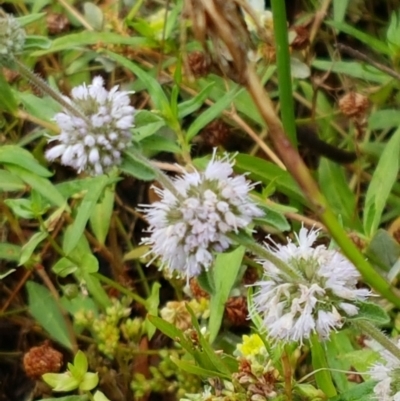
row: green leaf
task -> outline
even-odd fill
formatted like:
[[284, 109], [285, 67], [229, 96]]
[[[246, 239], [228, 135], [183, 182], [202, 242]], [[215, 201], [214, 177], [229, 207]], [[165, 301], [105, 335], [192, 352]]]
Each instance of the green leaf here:
[[69, 332], [62, 313], [58, 305], [47, 288], [29, 280], [26, 284], [28, 295], [28, 305], [30, 313], [37, 321], [49, 334], [57, 342], [69, 349], [72, 349], [72, 344], [68, 334]]
[[400, 13], [398, 12], [392, 12], [389, 26], [387, 32], [386, 36], [389, 48], [391, 53], [392, 59], [396, 59], [397, 54], [398, 55], [400, 47], [400, 41], [399, 37], [400, 31]]
[[162, 117], [155, 113], [146, 110], [142, 110], [135, 114], [135, 126], [132, 131], [133, 131], [136, 142], [140, 142], [158, 132], [161, 128], [166, 126], [166, 122]]
[[181, 149], [176, 142], [176, 139], [167, 137], [164, 133], [170, 131], [171, 131], [168, 127], [163, 127], [160, 132], [144, 139], [139, 142], [144, 152], [154, 151], [161, 152], [180, 153]]
[[86, 395], [78, 395], [80, 396], [75, 395], [71, 395], [69, 396], [53, 398], [48, 398], [40, 400], [38, 401], [89, 401], [89, 397]]
[[354, 348], [350, 340], [349, 331], [342, 330], [337, 332], [333, 332], [330, 337], [329, 341], [326, 341], [325, 345], [326, 349], [326, 354], [329, 366], [332, 370], [332, 376], [333, 378], [339, 393], [346, 391], [350, 386], [350, 384], [347, 375], [343, 372], [349, 371], [353, 365], [349, 360], [345, 359], [346, 355], [354, 351]]
[[235, 283], [242, 264], [242, 260], [245, 252], [245, 248], [241, 246], [231, 252], [219, 254], [217, 255], [213, 269], [208, 272], [212, 275], [215, 290], [211, 296], [210, 303], [210, 310], [209, 327], [210, 336], [209, 340], [211, 344], [216, 338], [220, 330], [225, 308], [225, 304]]
[[68, 371], [64, 373], [46, 373], [42, 375], [42, 379], [51, 387], [53, 391], [68, 392], [77, 389], [79, 384], [79, 380], [72, 376]]
[[88, 252], [80, 259], [79, 264], [82, 271], [86, 273], [94, 273], [98, 272], [99, 268], [99, 262], [97, 258], [91, 253]]
[[5, 242], [0, 242], [0, 260], [14, 261], [15, 262], [19, 260], [22, 249], [21, 246]]
[[61, 111], [61, 108], [58, 102], [55, 101], [52, 97], [48, 96], [43, 97], [39, 97], [31, 93], [25, 92], [18, 92], [17, 96], [20, 101], [28, 113], [40, 119], [46, 120], [50, 120], [50, 121], [54, 118], [55, 114]]
[[[156, 316], [158, 313], [158, 309], [160, 301], [160, 294], [159, 294], [161, 286], [158, 282], [155, 282], [152, 287], [150, 296], [148, 297], [146, 301], [146, 307], [148, 314]], [[156, 330], [156, 326], [154, 326], [147, 318], [145, 322], [145, 327], [148, 338], [151, 339], [154, 334]]]
[[110, 401], [101, 391], [97, 390], [94, 394], [93, 397], [93, 401]]
[[392, 188], [397, 179], [399, 167], [400, 143], [400, 128], [398, 128], [388, 142], [383, 152], [374, 172], [366, 194], [363, 221], [365, 234], [371, 237], [376, 231], [380, 223], [381, 217]]
[[17, 176], [21, 179], [27, 184], [39, 193], [46, 199], [50, 201], [54, 205], [60, 207], [64, 206], [66, 202], [64, 198], [58, 191], [54, 185], [48, 180], [32, 172], [18, 166], [9, 164], [6, 167], [10, 172]]
[[51, 47], [48, 49], [35, 51], [29, 56], [36, 58], [48, 54], [58, 52], [65, 50], [78, 49], [83, 49], [87, 46], [91, 45], [95, 45], [99, 43], [108, 44], [127, 45], [132, 48], [153, 47], [155, 43], [152, 41], [142, 37], [135, 36], [131, 37], [109, 32], [92, 32], [85, 30], [79, 33], [75, 33], [61, 36], [53, 41]]
[[[364, 43], [379, 54], [383, 54], [390, 55], [390, 49], [386, 43], [376, 38], [376, 36], [369, 35], [365, 30], [359, 30], [350, 25], [345, 22], [333, 21], [326, 21], [325, 23], [330, 26], [334, 27], [340, 31], [352, 36], [360, 41]], [[346, 1], [342, 0], [343, 4]]]
[[345, 226], [355, 230], [361, 230], [362, 226], [357, 216], [356, 203], [355, 194], [350, 190], [345, 176], [343, 167], [324, 158], [322, 158], [319, 165], [318, 172], [318, 180], [321, 189], [333, 211], [336, 215], [340, 216]]
[[109, 178], [103, 175], [103, 176], [94, 177], [88, 184], [87, 191], [80, 204], [78, 207], [76, 216], [70, 230], [66, 231], [64, 241], [64, 245], [63, 249], [67, 256], [75, 248], [84, 232], [87, 223], [99, 199], [103, 193], [104, 189], [109, 183]]
[[371, 380], [360, 384], [358, 384], [347, 391], [335, 397], [329, 399], [329, 401], [371, 401], [377, 399], [373, 392], [373, 388], [374, 388], [377, 382]]
[[357, 315], [347, 319], [350, 321], [366, 320], [373, 324], [380, 326], [387, 324], [390, 320], [388, 313], [380, 306], [374, 303], [370, 302], [362, 302], [360, 301], [356, 303], [359, 310]]
[[142, 180], [145, 181], [151, 181], [155, 179], [156, 175], [152, 167], [144, 162], [136, 156], [134, 152], [128, 150], [123, 152], [124, 155], [122, 163], [120, 166], [120, 170], [127, 174]]
[[100, 282], [93, 274], [84, 271], [78, 275], [85, 281], [88, 291], [95, 301], [104, 309], [111, 306], [111, 302], [106, 292]]
[[101, 8], [90, 2], [86, 2], [83, 4], [84, 14], [84, 15], [87, 20], [92, 27], [97, 31], [102, 31], [104, 22], [104, 16], [102, 11]]
[[218, 377], [222, 377], [228, 379], [230, 377], [226, 375], [222, 375], [218, 372], [213, 370], [207, 369], [200, 367], [189, 361], [179, 359], [173, 356], [170, 357], [170, 358], [172, 362], [176, 364], [179, 369], [188, 373], [193, 374], [197, 376], [203, 377], [204, 379], [217, 376]]
[[109, 51], [105, 52], [110, 58], [126, 68], [135, 74], [139, 80], [140, 80], [145, 84], [146, 88], [149, 93], [151, 97], [152, 101], [157, 109], [161, 111], [164, 116], [168, 118], [172, 118], [172, 113], [168, 99], [161, 86], [156, 79], [132, 62], [128, 60], [124, 57]]
[[88, 311], [92, 312], [96, 319], [99, 313], [98, 308], [92, 298], [79, 292], [77, 296], [71, 299], [64, 296], [60, 299], [61, 304], [71, 315], [75, 315], [79, 311]]
[[27, 188], [23, 181], [19, 178], [8, 171], [0, 169], [0, 193], [4, 192], [25, 191]]
[[312, 358], [312, 366], [314, 371], [315, 379], [319, 389], [320, 389], [324, 392], [326, 396], [331, 397], [335, 396], [337, 393], [332, 381], [331, 373], [328, 366], [323, 346], [319, 340], [316, 334], [313, 334], [310, 339], [311, 347], [310, 347]]
[[28, 35], [26, 38], [24, 45], [24, 51], [30, 50], [30, 51], [38, 49], [48, 49], [51, 47], [52, 41], [48, 38], [44, 36], [34, 35]]
[[4, 200], [4, 202], [12, 211], [15, 216], [25, 219], [32, 219], [36, 216], [35, 215], [32, 210], [32, 202], [28, 199], [23, 198], [19, 199], [8, 199]]
[[188, 142], [203, 128], [209, 123], [219, 116], [225, 110], [231, 105], [236, 97], [241, 91], [235, 88], [228, 92], [217, 101], [205, 111], [198, 116], [195, 120], [190, 126], [186, 135]]
[[20, 256], [19, 265], [20, 266], [24, 264], [28, 261], [38, 245], [45, 239], [47, 238], [47, 233], [43, 232], [37, 232], [31, 236], [28, 242], [23, 245]]
[[114, 206], [115, 186], [111, 187], [108, 187], [105, 189], [103, 199], [98, 202], [95, 206], [90, 217], [90, 226], [96, 238], [100, 243], [104, 245], [109, 229], [111, 221]]
[[379, 70], [371, 66], [363, 66], [360, 62], [356, 61], [333, 61], [319, 60], [317, 59], [312, 62], [312, 67], [320, 70], [343, 74], [353, 77], [361, 79], [367, 81], [380, 84], [385, 84], [392, 79], [391, 77]]
[[376, 110], [372, 112], [368, 119], [368, 129], [373, 130], [384, 130], [400, 126], [400, 114], [398, 110], [392, 109], [385, 109], [383, 110]]
[[258, 225], [266, 224], [275, 228], [282, 232], [290, 230], [291, 227], [285, 216], [273, 206], [270, 204], [261, 204], [257, 205], [265, 212], [265, 217], [258, 217], [254, 219], [254, 223]]
[[25, 27], [25, 26], [44, 18], [47, 14], [48, 13], [32, 13], [34, 14], [29, 14], [22, 16], [16, 18], [21, 27]]
[[339, 23], [343, 22], [349, 2], [349, 0], [333, 0], [333, 15], [334, 21], [335, 23]]
[[191, 318], [192, 324], [197, 333], [199, 344], [200, 342], [200, 347], [195, 347], [194, 351], [192, 354], [199, 366], [207, 369], [214, 366], [218, 371], [227, 375], [227, 377], [231, 377], [231, 373], [232, 373], [222, 360], [220, 355], [217, 355], [215, 351], [212, 347], [209, 341], [203, 335], [200, 327], [196, 317], [193, 311], [187, 303], [186, 307], [190, 314]]
[[182, 347], [184, 349], [191, 354], [192, 354], [194, 350], [194, 346], [187, 340], [181, 330], [180, 330], [174, 325], [166, 321], [159, 317], [152, 315], [148, 314], [147, 319], [158, 329], [167, 336], [173, 340], [179, 343]]
[[84, 392], [85, 391], [89, 391], [93, 389], [98, 385], [99, 381], [98, 373], [95, 373], [89, 372], [85, 374], [83, 379], [79, 386], [79, 390]]
[[21, 167], [26, 170], [41, 177], [49, 177], [53, 175], [47, 169], [40, 165], [38, 161], [33, 157], [31, 153], [24, 149], [19, 146], [13, 145], [5, 145], [0, 147], [0, 163], [8, 165], [15, 165]]
[[75, 377], [75, 378], [79, 379], [83, 378], [83, 377], [88, 370], [88, 363], [86, 355], [80, 350], [79, 349], [74, 358], [73, 367], [74, 365], [74, 371], [71, 370], [71, 372]]
[[195, 112], [202, 106], [204, 102], [208, 97], [212, 88], [215, 84], [214, 82], [210, 82], [195, 96], [186, 101], [182, 102], [183, 103], [178, 104], [178, 114], [179, 120]]
[[57, 190], [62, 194], [65, 199], [67, 199], [71, 197], [86, 191], [88, 186], [90, 183], [92, 179], [92, 177], [87, 177], [85, 178], [81, 178], [73, 180], [63, 182], [56, 185]]
[[235, 159], [236, 161], [234, 168], [238, 173], [250, 173], [249, 178], [255, 181], [260, 181], [264, 184], [267, 185], [273, 182], [279, 192], [281, 192], [289, 197], [304, 203], [306, 203], [301, 190], [295, 181], [288, 172], [283, 170], [279, 167], [272, 163], [250, 155], [242, 154], [238, 154]]
[[367, 248], [365, 254], [373, 263], [377, 264], [380, 268], [386, 272], [389, 272], [392, 266], [394, 266], [400, 257], [400, 246], [398, 242], [386, 231], [382, 229], [378, 229], [369, 243]]
[[370, 376], [365, 371], [365, 367], [371, 366], [379, 360], [379, 353], [371, 349], [363, 348], [364, 349], [355, 350], [344, 353], [346, 354], [341, 355], [341, 359], [346, 362], [347, 362], [348, 366], [351, 366], [361, 373], [365, 373], [362, 375], [365, 379]]
[[77, 264], [69, 259], [67, 258], [61, 258], [53, 265], [51, 271], [52, 269], [53, 273], [60, 277], [64, 278], [70, 274], [74, 273], [78, 268]]
[[[18, 104], [16, 100], [9, 84], [6, 80], [3, 74], [4, 73], [0, 73], [0, 94], [1, 92], [0, 101], [0, 111], [2, 111], [7, 112], [12, 114], [12, 113], [16, 112], [17, 108], [18, 108]], [[0, 148], [0, 153], [1, 151], [1, 146]]]

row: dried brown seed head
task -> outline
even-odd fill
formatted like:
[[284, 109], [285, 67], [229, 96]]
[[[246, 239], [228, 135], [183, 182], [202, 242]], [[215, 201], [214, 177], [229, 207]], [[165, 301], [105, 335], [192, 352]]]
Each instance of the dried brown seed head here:
[[237, 326], [246, 326], [249, 322], [247, 318], [248, 316], [248, 312], [247, 301], [245, 297], [232, 297], [228, 299], [225, 305], [225, 315], [231, 323], [232, 325]]
[[291, 43], [291, 48], [294, 50], [302, 50], [308, 47], [310, 43], [309, 36], [309, 30], [302, 26], [295, 26], [290, 29], [294, 34], [294, 37]]
[[46, 17], [46, 21], [49, 34], [53, 35], [58, 34], [64, 32], [68, 30], [70, 24], [68, 19], [64, 14], [58, 13], [49, 13]]
[[55, 373], [59, 372], [62, 366], [63, 362], [63, 356], [61, 353], [50, 346], [49, 342], [45, 342], [43, 345], [39, 346], [33, 347], [24, 355], [23, 362], [24, 369], [28, 377], [35, 379], [40, 378], [43, 374], [48, 373]]
[[209, 57], [203, 52], [198, 51], [194, 51], [189, 54], [187, 60], [187, 64], [189, 68], [192, 75], [197, 78], [203, 77], [208, 75], [210, 71], [211, 63]]
[[343, 114], [349, 117], [360, 119], [364, 117], [367, 110], [369, 106], [369, 101], [367, 97], [359, 93], [355, 92], [350, 92], [345, 95], [339, 100], [339, 108]]

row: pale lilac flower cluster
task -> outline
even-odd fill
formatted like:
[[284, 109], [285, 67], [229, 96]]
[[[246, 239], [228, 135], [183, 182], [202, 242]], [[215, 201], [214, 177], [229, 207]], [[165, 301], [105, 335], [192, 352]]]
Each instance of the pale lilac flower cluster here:
[[[104, 80], [99, 76], [94, 78], [92, 84], [75, 87], [72, 91], [72, 99], [65, 97], [66, 101], [71, 105], [71, 109], [64, 108], [63, 112], [56, 114], [54, 119], [61, 129], [60, 135], [51, 139], [61, 142], [46, 152], [46, 158], [51, 161], [61, 156], [61, 163], [75, 169], [78, 173], [83, 171], [92, 175], [99, 175], [109, 172], [113, 166], [121, 164], [121, 152], [130, 145], [132, 137], [130, 130], [133, 126], [135, 109], [130, 104], [129, 93], [125, 91], [120, 91], [116, 85], [108, 92], [104, 87]], [[77, 113], [72, 112], [76, 109]]]
[[256, 313], [262, 317], [266, 331], [270, 338], [288, 341], [302, 341], [309, 338], [312, 333], [317, 333], [320, 339], [327, 339], [331, 331], [342, 326], [346, 317], [358, 315], [358, 308], [355, 302], [364, 300], [370, 295], [370, 291], [366, 289], [357, 289], [356, 285], [360, 275], [354, 266], [342, 255], [337, 251], [328, 249], [323, 245], [312, 247], [317, 238], [318, 230], [312, 230], [308, 231], [304, 226], [296, 237], [298, 244], [290, 242], [286, 245], [276, 244], [272, 247], [267, 246], [268, 250], [290, 267], [297, 277], [290, 277], [272, 263], [266, 260], [260, 261], [264, 269], [264, 277], [254, 285], [258, 287], [254, 297], [254, 305], [251, 314]]
[[12, 16], [5, 13], [0, 8], [0, 63], [6, 66], [11, 66], [14, 55], [18, 54], [23, 50], [26, 36], [25, 31], [20, 25], [18, 21]]
[[[384, 401], [400, 401], [400, 360], [388, 351], [385, 349], [380, 351], [382, 359], [385, 363], [376, 363], [368, 372], [373, 380], [378, 382], [374, 388], [374, 392], [377, 400]], [[398, 341], [396, 346], [400, 347], [400, 341]]]
[[249, 192], [254, 186], [243, 175], [233, 176], [233, 159], [226, 155], [221, 160], [217, 159], [215, 153], [204, 172], [185, 172], [174, 180], [175, 194], [167, 189], [154, 188], [161, 200], [145, 207], [146, 217], [149, 223], [149, 231], [151, 235], [147, 238], [143, 239], [143, 243], [150, 245], [151, 251], [155, 256], [161, 258], [162, 267], [166, 267], [182, 276], [189, 278], [199, 275], [202, 271], [210, 268], [214, 260], [213, 252], [222, 252], [230, 246], [231, 241], [227, 234], [238, 231], [248, 226], [255, 217], [262, 216], [262, 212], [249, 197]]

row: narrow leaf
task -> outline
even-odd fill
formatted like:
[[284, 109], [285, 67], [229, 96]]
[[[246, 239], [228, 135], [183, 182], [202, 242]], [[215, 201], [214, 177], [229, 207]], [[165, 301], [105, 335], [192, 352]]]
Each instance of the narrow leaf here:
[[0, 169], [0, 193], [3, 192], [23, 191], [27, 189], [27, 188], [23, 181], [19, 178], [13, 174], [8, 171]]
[[4, 242], [0, 244], [0, 260], [4, 260], [17, 262], [19, 260], [21, 252], [21, 247], [16, 245]]
[[59, 306], [56, 302], [47, 288], [41, 285], [31, 281], [28, 281], [26, 285], [28, 296], [28, 305], [30, 313], [37, 321], [49, 334], [54, 340], [67, 348], [72, 349], [72, 345], [69, 337], [68, 336], [68, 329], [64, 320], [64, 318]]
[[243, 257], [246, 249], [242, 246], [229, 253], [218, 254], [213, 269], [210, 271], [213, 277], [215, 292], [212, 294], [210, 302], [210, 317], [209, 321], [210, 343], [214, 341], [218, 334], [223, 318], [225, 308], [225, 304], [236, 281], [242, 262]]
[[[160, 301], [160, 291], [161, 285], [157, 282], [155, 282], [152, 287], [150, 296], [149, 297], [146, 301], [147, 309], [148, 313], [155, 316], [157, 315]], [[154, 334], [156, 330], [156, 326], [155, 326], [147, 319], [146, 318], [145, 325], [145, 326], [148, 338], [151, 339]]]
[[65, 233], [64, 245], [63, 249], [67, 255], [75, 248], [84, 232], [87, 223], [100, 197], [103, 193], [104, 189], [109, 182], [108, 176], [100, 176], [92, 179], [87, 188], [87, 192], [83, 198], [78, 208], [77, 214], [72, 224], [72, 228]]
[[24, 264], [28, 261], [38, 245], [46, 238], [47, 238], [47, 233], [43, 232], [36, 232], [38, 233], [33, 234], [31, 238], [29, 240], [22, 248], [20, 256], [19, 265], [20, 266]]
[[371, 237], [376, 231], [380, 223], [381, 217], [392, 188], [397, 179], [399, 167], [400, 143], [400, 128], [398, 128], [388, 142], [381, 156], [377, 166], [374, 172], [366, 194], [363, 222], [365, 233]]
[[236, 88], [228, 92], [214, 104], [196, 118], [196, 120], [192, 123], [187, 132], [187, 141], [191, 140], [199, 131], [216, 118], [225, 110], [231, 105], [236, 97], [240, 92]]
[[132, 62], [128, 60], [124, 57], [112, 52], [108, 51], [106, 53], [110, 58], [118, 63], [132, 72], [145, 84], [146, 88], [149, 93], [154, 104], [156, 108], [162, 112], [166, 117], [172, 117], [172, 113], [168, 99], [161, 86], [156, 79]]
[[323, 344], [319, 340], [316, 334], [313, 334], [311, 338], [311, 342], [312, 364], [315, 371], [315, 378], [319, 388], [324, 392], [326, 396], [331, 397], [336, 396], [337, 393], [334, 384], [333, 385], [331, 374], [327, 362]]
[[0, 147], [0, 163], [5, 164], [9, 164], [18, 166], [23, 168], [28, 171], [41, 177], [50, 177], [52, 174], [47, 169], [40, 165], [38, 161], [33, 157], [31, 153], [24, 149], [19, 146], [13, 145], [5, 145]]
[[122, 164], [120, 166], [120, 170], [132, 176], [145, 181], [150, 181], [154, 180], [156, 176], [154, 170], [150, 166], [146, 164], [135, 156], [134, 152], [130, 152], [129, 150], [124, 151], [124, 156]]
[[0, 101], [0, 111], [4, 111], [10, 113], [14, 113], [17, 109], [18, 105], [10, 86], [10, 85], [6, 80], [3, 74], [4, 73], [0, 73], [0, 94], [1, 92]]
[[90, 226], [97, 240], [103, 245], [107, 236], [110, 225], [114, 204], [114, 191], [115, 187], [107, 187], [104, 192], [103, 198], [100, 202], [96, 204], [92, 212], [90, 219]]
[[215, 84], [214, 82], [210, 82], [195, 96], [186, 101], [183, 102], [178, 105], [178, 115], [180, 119], [181, 119], [193, 113], [199, 109], [208, 97], [212, 88]]
[[43, 177], [39, 176], [31, 171], [25, 169], [18, 166], [9, 164], [6, 167], [9, 171], [17, 176], [48, 200], [54, 205], [59, 207], [64, 206], [65, 202], [66, 202], [63, 196], [59, 193], [54, 185], [50, 181]]

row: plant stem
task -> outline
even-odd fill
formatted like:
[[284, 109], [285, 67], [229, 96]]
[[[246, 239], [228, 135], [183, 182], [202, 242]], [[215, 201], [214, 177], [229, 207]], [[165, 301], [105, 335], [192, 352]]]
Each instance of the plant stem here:
[[100, 281], [118, 290], [125, 295], [126, 295], [131, 298], [138, 303], [142, 305], [147, 306], [147, 304], [146, 300], [140, 297], [140, 296], [124, 287], [124, 286], [105, 276], [99, 273], [92, 273], [94, 277], [98, 279]]
[[281, 109], [281, 114], [283, 126], [285, 132], [294, 147], [298, 146], [297, 145], [296, 130], [293, 95], [292, 90], [292, 83], [290, 57], [289, 48], [285, 1], [280, 0], [271, 0], [273, 19], [274, 33], [276, 45], [276, 54], [279, 96]]
[[376, 341], [381, 345], [393, 355], [400, 360], [400, 349], [384, 334], [377, 328], [367, 320], [356, 320], [351, 322], [359, 329], [361, 333], [364, 333]]
[[237, 243], [246, 247], [250, 251], [256, 255], [267, 260], [272, 263], [277, 267], [285, 274], [287, 275], [289, 281], [300, 282], [304, 280], [298, 273], [287, 264], [268, 250], [263, 246], [255, 242], [253, 238], [246, 236], [238, 234], [228, 234], [227, 236], [233, 240]]
[[34, 84], [41, 92], [50, 96], [55, 100], [63, 107], [74, 115], [81, 118], [87, 122], [87, 117], [84, 115], [76, 108], [71, 104], [67, 102], [63, 96], [59, 93], [50, 87], [44, 80], [34, 73], [25, 65], [17, 59], [14, 60], [18, 67], [19, 71], [23, 76]]
[[174, 184], [168, 176], [160, 169], [154, 164], [152, 163], [145, 157], [139, 152], [135, 149], [130, 150], [132, 151], [138, 159], [152, 169], [156, 175], [157, 179], [164, 188], [168, 190], [173, 194], [178, 197], [180, 197], [174, 185]]

